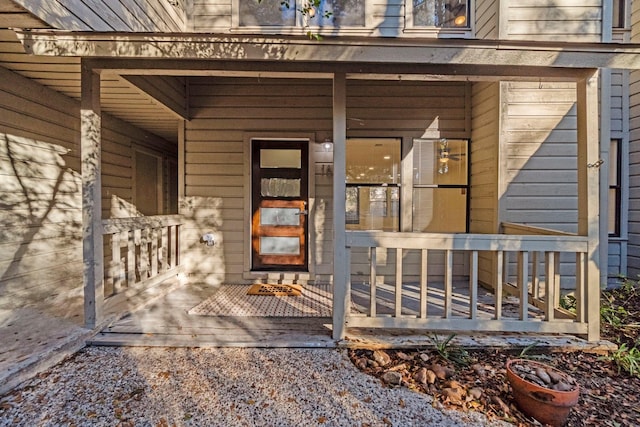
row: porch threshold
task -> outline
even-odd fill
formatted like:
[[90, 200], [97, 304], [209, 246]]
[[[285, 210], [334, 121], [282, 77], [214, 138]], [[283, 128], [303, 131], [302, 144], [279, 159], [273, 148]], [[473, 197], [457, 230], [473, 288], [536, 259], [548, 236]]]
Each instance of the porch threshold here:
[[[500, 333], [457, 333], [449, 344], [470, 350], [477, 349], [490, 349], [519, 351], [532, 345], [531, 354], [541, 350], [553, 352], [567, 352], [580, 351], [599, 354], [604, 354], [617, 349], [617, 344], [604, 340], [591, 342], [576, 336], [561, 334]], [[428, 331], [352, 328], [347, 330], [345, 339], [338, 342], [338, 347], [352, 349], [426, 349], [435, 347], [434, 339], [436, 332]], [[439, 331], [436, 336], [440, 342], [450, 337], [450, 333]]]

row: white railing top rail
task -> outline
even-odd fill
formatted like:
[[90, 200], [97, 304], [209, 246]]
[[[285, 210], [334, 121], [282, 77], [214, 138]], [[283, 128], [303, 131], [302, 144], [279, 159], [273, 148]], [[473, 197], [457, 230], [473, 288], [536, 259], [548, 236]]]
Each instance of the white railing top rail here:
[[565, 235], [522, 235], [488, 234], [429, 233], [399, 232], [364, 231], [346, 231], [346, 247], [377, 247], [411, 249], [458, 250], [483, 251], [546, 251], [584, 253], [588, 251], [588, 240], [585, 236]]
[[125, 231], [135, 230], [149, 228], [154, 228], [181, 225], [183, 220], [181, 215], [156, 215], [152, 216], [133, 217], [123, 218], [118, 218], [102, 220], [103, 234], [112, 234]]

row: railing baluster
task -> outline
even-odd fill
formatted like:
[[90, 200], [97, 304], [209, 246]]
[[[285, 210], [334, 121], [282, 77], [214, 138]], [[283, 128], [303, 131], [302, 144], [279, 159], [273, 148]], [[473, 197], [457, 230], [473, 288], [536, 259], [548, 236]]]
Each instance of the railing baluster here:
[[427, 249], [421, 249], [421, 261], [420, 284], [420, 318], [427, 318], [428, 294], [428, 251]]
[[452, 281], [453, 259], [453, 251], [447, 249], [445, 253], [444, 292], [445, 292], [444, 301], [444, 317], [448, 319], [451, 318], [452, 310], [452, 296], [453, 290]]
[[158, 246], [158, 233], [157, 228], [150, 229], [151, 239], [151, 252], [150, 256], [151, 260], [151, 277], [155, 277], [158, 273], [158, 261], [159, 257]]
[[540, 292], [540, 276], [538, 267], [539, 267], [538, 251], [534, 251], [532, 254], [532, 264], [531, 279], [532, 285], [531, 294], [536, 298], [540, 297], [539, 291]]
[[369, 309], [370, 317], [377, 317], [377, 312], [376, 308], [377, 304], [377, 297], [376, 293], [377, 289], [377, 271], [376, 248], [374, 247], [369, 248], [371, 261], [370, 262], [370, 307]]
[[473, 250], [471, 253], [470, 279], [469, 286], [470, 298], [469, 302], [470, 306], [470, 313], [469, 317], [472, 319], [477, 319], [477, 308], [478, 299], [477, 301], [478, 291], [478, 251]]
[[546, 307], [545, 320], [550, 321], [555, 320], [555, 314], [556, 286], [555, 282], [556, 278], [556, 253], [549, 251], [545, 252], [546, 280], [545, 293]]
[[395, 286], [395, 317], [402, 317], [402, 286], [403, 270], [402, 272], [403, 262], [402, 263], [403, 250], [400, 248], [396, 248], [396, 263]]
[[494, 298], [495, 312], [494, 318], [499, 321], [502, 317], [502, 300], [504, 273], [504, 263], [505, 255], [503, 251], [497, 251], [496, 255], [495, 292]]
[[519, 296], [520, 302], [520, 320], [528, 320], [528, 278], [529, 280], [528, 271], [528, 263], [529, 253], [526, 251], [518, 251], [518, 271], [517, 284], [520, 292]]
[[136, 230], [132, 230], [127, 233], [128, 234], [127, 251], [127, 269], [128, 267], [127, 276], [127, 286], [129, 287], [133, 286], [136, 282], [136, 272], [137, 268], [136, 253]]
[[581, 252], [576, 254], [576, 289], [575, 293], [576, 303], [576, 320], [581, 323], [585, 322], [585, 314], [587, 310], [586, 303], [586, 291], [585, 293], [586, 285], [586, 276], [585, 272], [586, 264], [586, 253]]
[[111, 234], [111, 243], [112, 247], [111, 253], [112, 259], [111, 278], [110, 282], [112, 283], [113, 287], [113, 292], [116, 293], [122, 289], [123, 283], [123, 269], [121, 257], [120, 239], [121, 233], [118, 232]]
[[168, 246], [169, 242], [168, 235], [168, 227], [164, 225], [161, 229], [161, 237], [160, 235], [161, 241], [160, 255], [161, 267], [161, 271], [164, 272], [168, 271], [169, 267], [168, 262]]
[[179, 226], [170, 226], [169, 229], [170, 246], [170, 250], [171, 256], [170, 263], [171, 269], [177, 266], [178, 242], [178, 234]]

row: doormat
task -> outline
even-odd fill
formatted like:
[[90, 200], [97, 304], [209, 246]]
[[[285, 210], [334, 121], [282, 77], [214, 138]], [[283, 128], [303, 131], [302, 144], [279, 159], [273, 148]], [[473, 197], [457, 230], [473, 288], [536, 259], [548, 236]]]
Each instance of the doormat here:
[[202, 301], [188, 311], [188, 315], [207, 316], [216, 316], [223, 317], [230, 316], [247, 317], [251, 316], [262, 317], [331, 317], [332, 309], [332, 286], [328, 284], [306, 284], [301, 295], [294, 298], [286, 296], [273, 296], [269, 298], [259, 295], [248, 295], [247, 290], [252, 285], [240, 284], [222, 284]]
[[255, 284], [250, 287], [246, 295], [280, 296], [302, 296], [302, 286], [300, 285], [267, 284]]

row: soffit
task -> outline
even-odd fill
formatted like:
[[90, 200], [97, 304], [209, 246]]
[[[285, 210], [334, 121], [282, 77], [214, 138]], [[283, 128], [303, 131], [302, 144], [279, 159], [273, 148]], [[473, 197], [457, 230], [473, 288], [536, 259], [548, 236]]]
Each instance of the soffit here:
[[[177, 142], [178, 118], [152, 98], [122, 77], [111, 74], [106, 74], [102, 76], [101, 87], [101, 107], [104, 112], [172, 142]], [[46, 87], [79, 101], [81, 97], [80, 80], [80, 58], [72, 57], [35, 56], [26, 54], [23, 47], [12, 30], [0, 30], [0, 65], [23, 76], [31, 79]]]

